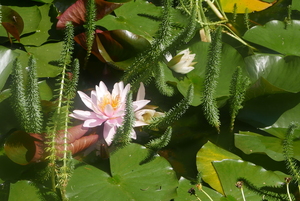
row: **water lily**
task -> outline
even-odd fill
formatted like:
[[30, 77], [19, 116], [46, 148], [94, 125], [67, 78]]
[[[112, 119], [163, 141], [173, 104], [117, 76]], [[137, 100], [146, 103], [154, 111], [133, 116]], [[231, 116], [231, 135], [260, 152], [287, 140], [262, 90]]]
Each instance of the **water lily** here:
[[160, 117], [164, 116], [164, 113], [160, 112], [158, 112], [154, 109], [157, 107], [148, 106], [148, 105], [142, 109], [135, 112], [135, 116], [136, 120], [135, 125], [141, 126], [148, 125], [150, 124], [154, 117]]
[[[70, 116], [77, 119], [84, 121], [83, 127], [92, 128], [104, 124], [103, 137], [108, 145], [110, 145], [118, 127], [121, 126], [124, 119], [126, 102], [126, 97], [130, 89], [130, 84], [126, 84], [125, 88], [123, 82], [116, 83], [113, 88], [112, 93], [109, 92], [105, 84], [101, 81], [99, 85], [95, 87], [96, 89], [91, 92], [91, 97], [87, 96], [84, 92], [78, 91], [79, 96], [85, 105], [93, 111], [74, 110]], [[144, 100], [145, 94], [145, 89], [142, 83], [137, 94], [137, 100], [132, 103], [134, 112], [138, 111], [150, 102], [149, 100]], [[134, 130], [131, 135], [131, 138], [136, 139], [136, 135]], [[140, 126], [138, 123], [133, 126]]]
[[193, 70], [194, 69], [193, 65], [197, 63], [193, 61], [195, 57], [195, 54], [190, 54], [190, 53], [189, 49], [186, 49], [180, 52], [170, 60], [169, 61], [167, 64], [168, 67], [174, 71], [181, 74], [186, 74]]

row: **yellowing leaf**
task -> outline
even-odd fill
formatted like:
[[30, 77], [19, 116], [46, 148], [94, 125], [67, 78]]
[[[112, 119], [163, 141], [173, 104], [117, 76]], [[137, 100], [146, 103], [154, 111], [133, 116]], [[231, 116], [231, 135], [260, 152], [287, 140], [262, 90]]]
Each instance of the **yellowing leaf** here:
[[275, 0], [271, 3], [264, 2], [260, 0], [220, 0], [224, 12], [233, 12], [235, 3], [237, 7], [237, 13], [245, 13], [246, 8], [248, 8], [248, 12], [261, 11], [266, 9], [274, 4], [278, 0]]
[[196, 163], [198, 171], [199, 172], [201, 172], [202, 177], [203, 181], [207, 183], [213, 188], [219, 192], [223, 194], [225, 194], [224, 193], [220, 180], [214, 167], [212, 164], [213, 161], [221, 161], [224, 159], [235, 159], [239, 161], [240, 157], [221, 148], [208, 141], [198, 152], [196, 158]]

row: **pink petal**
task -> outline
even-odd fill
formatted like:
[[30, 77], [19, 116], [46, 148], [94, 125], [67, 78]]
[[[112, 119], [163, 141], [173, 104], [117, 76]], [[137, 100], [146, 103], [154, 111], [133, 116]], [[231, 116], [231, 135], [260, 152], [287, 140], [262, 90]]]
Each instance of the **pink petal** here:
[[113, 107], [109, 104], [107, 104], [104, 109], [104, 112], [106, 116], [111, 117], [112, 117], [115, 111], [114, 111]]
[[97, 118], [96, 114], [94, 112], [88, 111], [78, 110], [74, 110], [72, 114], [69, 115], [69, 116], [80, 120], [84, 120], [93, 118]]
[[145, 97], [145, 88], [143, 83], [141, 81], [140, 85], [137, 95], [136, 100], [138, 101], [139, 100], [143, 100]]
[[102, 97], [106, 94], [109, 93], [105, 84], [101, 81], [100, 80], [99, 86], [100, 87], [96, 86], [96, 92], [98, 99]]
[[115, 135], [117, 126], [113, 125], [114, 124], [110, 124], [106, 122], [105, 121], [104, 126], [103, 136], [108, 146], [110, 146], [112, 142], [114, 135]]
[[85, 120], [85, 121], [83, 125], [83, 127], [88, 127], [90, 128], [102, 125], [102, 123], [105, 121], [101, 119], [89, 119]]
[[80, 91], [78, 91], [78, 93], [81, 99], [86, 106], [90, 109], [94, 108], [92, 106], [93, 104], [91, 98], [89, 97], [84, 93]]

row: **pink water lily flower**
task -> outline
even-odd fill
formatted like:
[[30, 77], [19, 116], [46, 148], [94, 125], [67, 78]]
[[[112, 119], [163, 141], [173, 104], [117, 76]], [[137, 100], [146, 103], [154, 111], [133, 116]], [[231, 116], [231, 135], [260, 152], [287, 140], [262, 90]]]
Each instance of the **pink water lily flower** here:
[[[130, 89], [130, 84], [126, 84], [125, 88], [123, 82], [116, 83], [113, 89], [111, 94], [105, 85], [101, 80], [99, 86], [94, 87], [97, 89], [91, 92], [91, 98], [79, 90], [78, 93], [82, 100], [85, 105], [93, 111], [74, 110], [70, 116], [80, 120], [84, 120], [83, 127], [87, 127], [92, 128], [104, 124], [103, 137], [108, 145], [110, 145], [116, 132], [117, 127], [121, 126], [124, 119], [126, 103], [126, 97]], [[145, 94], [145, 89], [142, 83], [137, 94], [137, 101], [133, 101], [133, 109], [135, 112], [139, 110], [149, 103], [149, 100], [144, 100]], [[131, 138], [136, 139], [136, 135], [134, 131], [131, 132]], [[135, 127], [142, 126], [138, 124], [134, 124]]]

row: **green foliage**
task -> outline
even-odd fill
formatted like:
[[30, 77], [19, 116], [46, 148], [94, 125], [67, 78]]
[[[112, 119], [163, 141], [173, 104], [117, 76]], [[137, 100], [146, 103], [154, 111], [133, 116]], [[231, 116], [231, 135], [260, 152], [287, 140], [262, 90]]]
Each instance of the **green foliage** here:
[[36, 62], [33, 55], [31, 55], [29, 59], [28, 68], [28, 86], [26, 90], [28, 107], [28, 113], [30, 121], [30, 128], [27, 132], [37, 133], [41, 133], [42, 132], [43, 124], [43, 120], [39, 90], [36, 69]]
[[194, 89], [193, 85], [190, 85], [187, 95], [187, 97], [181, 100], [177, 105], [172, 108], [167, 112], [165, 114], [163, 117], [159, 117], [153, 120], [153, 122], [149, 125], [147, 126], [149, 129], [156, 128], [169, 125], [174, 121], [178, 120], [186, 111], [188, 109], [191, 102], [193, 98], [193, 93]]
[[126, 106], [124, 120], [123, 125], [119, 127], [118, 128], [113, 140], [113, 143], [119, 146], [119, 147], [123, 147], [129, 144], [131, 140], [130, 136], [133, 131], [134, 119], [134, 113], [132, 105], [132, 94], [131, 92], [127, 94], [126, 101]]
[[14, 60], [13, 69], [12, 83], [11, 88], [12, 92], [11, 101], [16, 115], [19, 119], [20, 123], [25, 131], [31, 133], [41, 133], [43, 124], [43, 118], [41, 108], [41, 102], [39, 92], [38, 81], [36, 75], [36, 64], [35, 60], [32, 55], [29, 60], [28, 67], [28, 78], [26, 82], [22, 71], [22, 67], [16, 58], [15, 62]]
[[[286, 137], [283, 143], [283, 152], [285, 159], [288, 170], [289, 168], [290, 173], [293, 177], [293, 181], [294, 179], [298, 184], [299, 187], [300, 175], [300, 171], [296, 161], [293, 157], [293, 140], [295, 139], [294, 134], [295, 129], [299, 128], [298, 127], [295, 123], [291, 123], [291, 124], [288, 129], [286, 135]], [[300, 191], [300, 186], [299, 189]]]
[[245, 96], [246, 90], [250, 82], [249, 78], [247, 77], [242, 76], [241, 68], [239, 67], [238, 67], [232, 77], [230, 89], [230, 93], [231, 93], [229, 101], [230, 103], [231, 124], [231, 130], [233, 130], [234, 126], [234, 122], [239, 110], [242, 108], [242, 104], [245, 98]]
[[85, 58], [85, 65], [87, 65], [87, 61], [89, 58], [92, 50], [92, 46], [94, 42], [95, 34], [95, 30], [96, 26], [95, 22], [96, 18], [96, 8], [95, 1], [93, 0], [88, 0], [86, 4], [86, 15], [85, 20], [86, 18], [86, 40], [87, 50], [87, 54]]
[[208, 122], [213, 126], [220, 132], [219, 126], [220, 127], [219, 113], [216, 101], [214, 98], [214, 96], [219, 77], [220, 67], [222, 44], [221, 39], [222, 33], [222, 29], [220, 26], [216, 31], [211, 43], [208, 55], [208, 61], [207, 61], [204, 84], [203, 96], [202, 101], [203, 99], [203, 110], [205, 115]]
[[[88, 18], [85, 25], [87, 41], [82, 41], [90, 53], [96, 24], [108, 33], [101, 40], [102, 49], [98, 47], [95, 51], [104, 51], [107, 57], [105, 65], [94, 57], [84, 60], [85, 52], [80, 48], [73, 49], [73, 32], [68, 25], [64, 42], [60, 30], [56, 30], [58, 12], [70, 6], [70, 1], [37, 0], [33, 1], [13, 1], [0, 2], [16, 11], [10, 22], [19, 22], [18, 16], [24, 20], [24, 29], [20, 33], [20, 41], [12, 39], [12, 44], [8, 44], [9, 39], [2, 23], [0, 30], [0, 146], [0, 200], [134, 200], [260, 200], [264, 197], [270, 201], [298, 199], [296, 187], [283, 180], [291, 176], [281, 173], [290, 170], [295, 181], [299, 183], [299, 129], [289, 123], [300, 119], [300, 94], [298, 33], [299, 25], [298, 1], [278, 1], [264, 11], [241, 14], [239, 8], [244, 7], [243, 1], [238, 1], [234, 15], [227, 16], [222, 8], [225, 1], [169, 0], [148, 2], [144, 0], [128, 1], [97, 1], [97, 9], [102, 2], [107, 10], [114, 12], [95, 22], [94, 0], [86, 4]], [[164, 117], [154, 118], [153, 124], [135, 129], [139, 145], [129, 143], [134, 119], [131, 94], [127, 97], [126, 112], [123, 126], [119, 128], [113, 147], [107, 147], [110, 157], [105, 159], [80, 153], [75, 157], [84, 162], [73, 159], [68, 149], [68, 126], [80, 123], [76, 120], [70, 124], [69, 114], [79, 80], [79, 90], [86, 92], [101, 80], [110, 88], [111, 84], [121, 79], [132, 85], [133, 92], [137, 90], [141, 81], [148, 85], [146, 97], [155, 106], [147, 105], [144, 109], [153, 109], [166, 112]], [[44, 162], [23, 166], [15, 164], [8, 158], [8, 152], [3, 153], [2, 146], [15, 136], [12, 132], [20, 126], [15, 116], [19, 117], [22, 124], [29, 131], [35, 127], [39, 133], [45, 132], [47, 137], [46, 152], [51, 182], [38, 179], [37, 172], [46, 171]], [[165, 57], [187, 48], [196, 55], [194, 70], [184, 76], [173, 73], [166, 65]], [[26, 165], [37, 142], [29, 135], [31, 146], [26, 146], [22, 135], [11, 149]], [[74, 142], [80, 145], [87, 143], [90, 136], [103, 135], [98, 129], [90, 129], [88, 133]], [[234, 127], [235, 132], [234, 146], [229, 150], [222, 149], [232, 143], [232, 132], [222, 128]], [[49, 121], [46, 129], [41, 129], [41, 123], [33, 121], [42, 117], [41, 110], [45, 119]], [[210, 114], [216, 127], [222, 127], [220, 136], [206, 119]], [[211, 41], [210, 34], [214, 32], [220, 33], [223, 26], [222, 39]], [[59, 129], [63, 135], [62, 144], [58, 150], [56, 138]], [[9, 103], [9, 95], [13, 99], [14, 107], [20, 114], [13, 115]], [[199, 181], [195, 183], [198, 172], [202, 173], [203, 184]], [[234, 187], [237, 181], [243, 181], [243, 189]], [[79, 74], [79, 63], [87, 65]], [[252, 42], [257, 49], [251, 47], [243, 39]], [[251, 79], [251, 86], [247, 83], [245, 75]], [[83, 109], [78, 101], [75, 109]], [[12, 79], [8, 78], [14, 65]], [[252, 6], [256, 1], [249, 1], [247, 5]], [[82, 32], [81, 27], [77, 27], [76, 32]], [[206, 69], [214, 69], [209, 73], [205, 73]], [[72, 62], [72, 56], [79, 57]], [[210, 105], [204, 111], [203, 105]], [[122, 3], [122, 6], [110, 3]], [[110, 67], [119, 67], [118, 71]], [[52, 98], [53, 88], [56, 94]], [[63, 157], [57, 158], [58, 152]], [[13, 62], [18, 55], [18, 61]]]
[[11, 98], [14, 110], [16, 115], [19, 119], [20, 124], [22, 125], [23, 129], [27, 131], [30, 129], [29, 114], [27, 104], [27, 99], [25, 94], [24, 81], [24, 77], [21, 66], [17, 59], [16, 59], [13, 64], [12, 84], [11, 86], [12, 94]]

